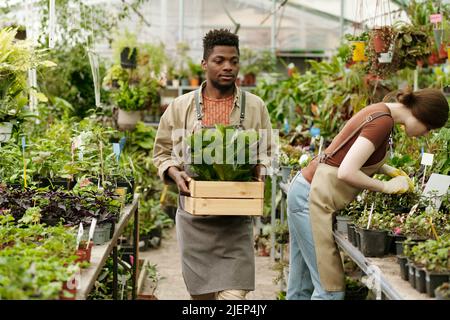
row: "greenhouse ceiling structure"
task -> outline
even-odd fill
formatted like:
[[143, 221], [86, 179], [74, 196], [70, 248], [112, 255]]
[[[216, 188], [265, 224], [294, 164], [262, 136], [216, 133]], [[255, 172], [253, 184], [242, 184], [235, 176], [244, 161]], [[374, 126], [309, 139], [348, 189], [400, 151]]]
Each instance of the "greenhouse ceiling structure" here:
[[[242, 46], [260, 50], [269, 48], [281, 54], [286, 53], [300, 56], [305, 53], [312, 54], [316, 52], [327, 55], [337, 47], [344, 33], [357, 33], [360, 27], [376, 24], [388, 24], [394, 19], [406, 17], [401, 10], [406, 1], [382, 0], [229, 0], [159, 0], [147, 1], [143, 0], [139, 10], [135, 10], [128, 20], [122, 21], [123, 29], [137, 34], [139, 40], [145, 42], [163, 42], [169, 51], [176, 49], [176, 44], [183, 41], [190, 44], [192, 56], [200, 57], [202, 36], [209, 30], [215, 28], [227, 28], [239, 34]], [[45, 33], [47, 30], [38, 30], [41, 9], [40, 4], [50, 2], [39, 0], [6, 0], [1, 2], [0, 7], [12, 9], [2, 17], [2, 25], [25, 22], [34, 35]], [[131, 4], [132, 0], [67, 0], [73, 12], [72, 27], [82, 29], [79, 9], [80, 3], [94, 7], [108, 5], [112, 18], [118, 15], [124, 4]], [[98, 52], [106, 54], [109, 52], [108, 42], [94, 43]], [[56, 1], [56, 23], [58, 23], [58, 1]], [[91, 25], [91, 29], [95, 32], [95, 26]]]

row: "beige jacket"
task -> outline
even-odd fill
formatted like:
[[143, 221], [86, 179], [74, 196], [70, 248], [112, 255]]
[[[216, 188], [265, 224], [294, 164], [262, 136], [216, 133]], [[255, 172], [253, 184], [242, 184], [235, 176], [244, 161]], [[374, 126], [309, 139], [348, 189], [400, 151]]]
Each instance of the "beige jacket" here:
[[[172, 166], [175, 166], [182, 170], [184, 164], [181, 155], [180, 147], [183, 137], [192, 133], [194, 125], [197, 123], [194, 95], [196, 91], [192, 91], [174, 99], [161, 117], [155, 141], [153, 156], [154, 165], [158, 168], [158, 174], [165, 183], [171, 182], [165, 174], [167, 169]], [[244, 129], [267, 130], [267, 141], [272, 142], [267, 144], [267, 152], [259, 157], [260, 162], [268, 169], [271, 165], [271, 159], [275, 144], [272, 140], [274, 136], [272, 130], [270, 119], [266, 106], [262, 99], [255, 95], [247, 92], [246, 97], [246, 103], [245, 118], [243, 123]], [[239, 125], [241, 89], [236, 85], [236, 95], [234, 101], [234, 105], [230, 117], [230, 125]], [[200, 94], [200, 104], [202, 107], [202, 99]], [[201, 87], [205, 86], [205, 81]], [[181, 130], [185, 132], [180, 134]]]

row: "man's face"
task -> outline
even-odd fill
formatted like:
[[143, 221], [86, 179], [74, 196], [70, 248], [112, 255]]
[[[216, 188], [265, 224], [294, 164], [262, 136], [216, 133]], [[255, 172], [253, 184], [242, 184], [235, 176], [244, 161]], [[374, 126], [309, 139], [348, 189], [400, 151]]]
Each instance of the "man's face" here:
[[207, 78], [212, 84], [212, 85], [218, 89], [228, 89], [234, 86], [239, 70], [239, 55], [236, 47], [232, 46], [215, 46], [212, 52], [207, 59], [202, 61], [202, 67], [206, 74]]

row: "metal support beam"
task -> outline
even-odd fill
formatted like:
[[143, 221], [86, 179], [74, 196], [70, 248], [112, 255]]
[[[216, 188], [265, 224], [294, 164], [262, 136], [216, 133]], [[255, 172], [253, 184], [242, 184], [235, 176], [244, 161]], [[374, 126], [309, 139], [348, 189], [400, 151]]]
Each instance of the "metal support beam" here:
[[277, 14], [277, 9], [276, 4], [277, 6], [277, 2], [276, 0], [272, 0], [273, 8], [272, 20], [271, 37], [271, 51], [274, 57], [276, 53], [276, 28], [277, 18], [276, 20]]
[[179, 23], [178, 36], [178, 40], [179, 42], [183, 42], [184, 40], [184, 0], [179, 0]]
[[340, 0], [340, 37], [341, 41], [343, 40], [344, 36], [344, 20], [345, 4], [345, 0]]

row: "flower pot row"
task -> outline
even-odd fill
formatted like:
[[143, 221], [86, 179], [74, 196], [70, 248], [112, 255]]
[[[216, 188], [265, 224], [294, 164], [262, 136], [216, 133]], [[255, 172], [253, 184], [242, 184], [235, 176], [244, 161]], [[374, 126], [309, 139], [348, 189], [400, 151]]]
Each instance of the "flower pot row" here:
[[411, 286], [421, 293], [425, 293], [431, 297], [435, 297], [435, 292], [438, 287], [445, 283], [450, 281], [450, 271], [448, 270], [444, 272], [437, 272], [429, 271], [422, 267], [415, 264], [404, 256], [400, 255], [396, 257], [400, 267], [400, 273], [402, 279], [409, 282]]

